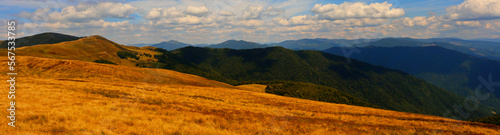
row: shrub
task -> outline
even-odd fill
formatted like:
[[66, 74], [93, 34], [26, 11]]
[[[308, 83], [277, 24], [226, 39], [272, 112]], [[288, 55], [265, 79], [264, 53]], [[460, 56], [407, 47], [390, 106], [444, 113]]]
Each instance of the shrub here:
[[111, 64], [117, 65], [117, 64], [108, 60], [104, 59], [100, 59], [98, 60], [94, 60], [94, 62], [98, 63]]

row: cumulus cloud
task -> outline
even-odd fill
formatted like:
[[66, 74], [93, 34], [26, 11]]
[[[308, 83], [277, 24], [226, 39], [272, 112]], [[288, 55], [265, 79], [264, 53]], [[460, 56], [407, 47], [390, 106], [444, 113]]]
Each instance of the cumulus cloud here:
[[456, 21], [457, 26], [458, 25], [473, 26], [474, 27], [481, 26], [480, 22], [476, 21]]
[[274, 22], [280, 25], [309, 25], [314, 24], [330, 22], [327, 20], [318, 20], [318, 18], [317, 16], [305, 15], [298, 15], [300, 16], [295, 16], [287, 18], [283, 17], [277, 17], [273, 18], [273, 22]]
[[185, 11], [186, 13], [187, 14], [200, 17], [202, 16], [206, 16], [206, 15], [210, 14], [210, 10], [207, 7], [203, 6], [198, 7], [194, 6], [188, 6]]
[[412, 27], [415, 26], [428, 26], [430, 24], [438, 21], [435, 16], [426, 17], [420, 16], [419, 16], [412, 18], [406, 17], [396, 21], [400, 21], [406, 26]]
[[247, 6], [247, 7], [243, 12], [241, 16], [244, 19], [261, 19], [262, 13], [264, 13], [264, 8], [263, 6], [259, 6], [249, 5], [251, 6]]
[[324, 5], [320, 4], [316, 4], [310, 11], [317, 14], [322, 18], [331, 20], [351, 18], [390, 18], [403, 16], [406, 12], [400, 8], [392, 8], [393, 4], [385, 2], [381, 3], [375, 3], [367, 4], [362, 2], [358, 2], [354, 3], [345, 2], [339, 5], [333, 4], [326, 4]]
[[84, 21], [97, 20], [107, 18], [120, 18], [122, 19], [127, 18], [131, 18], [130, 16], [136, 12], [137, 8], [132, 6], [133, 5], [119, 3], [103, 2], [105, 3], [91, 4], [81, 4], [74, 6], [69, 6], [64, 8], [60, 11], [50, 11], [50, 9], [39, 9], [32, 13], [27, 13], [25, 12], [20, 14], [21, 17], [27, 18], [33, 21], [48, 21], [55, 22], [60, 21], [67, 22], [65, 21], [72, 22], [80, 22]]
[[180, 10], [175, 7], [170, 7], [172, 8], [154, 8], [147, 13], [146, 14], [144, 18], [147, 19], [154, 19], [165, 18], [180, 17], [184, 16], [184, 15], [183, 11]]
[[254, 26], [263, 26], [265, 22], [261, 20], [251, 19], [253, 20], [245, 20], [235, 21], [231, 22], [232, 25], [241, 26], [251, 27]]
[[232, 16], [236, 15], [232, 12], [227, 10], [223, 10], [219, 12], [219, 15], [222, 16]]
[[484, 20], [499, 19], [500, 17], [500, 1], [498, 0], [466, 0], [466, 1], [460, 4], [461, 5], [452, 6], [446, 9], [447, 13], [446, 16], [448, 19], [459, 20]]

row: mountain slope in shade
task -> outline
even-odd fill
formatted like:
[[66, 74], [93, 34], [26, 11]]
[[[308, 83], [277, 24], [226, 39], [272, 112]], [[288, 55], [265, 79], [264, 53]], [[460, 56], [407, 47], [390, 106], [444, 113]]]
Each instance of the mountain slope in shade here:
[[205, 47], [214, 48], [219, 48], [236, 49], [248, 49], [261, 48], [265, 48], [266, 46], [258, 44], [253, 42], [249, 42], [242, 40], [230, 40], [217, 44], [207, 46]]
[[480, 122], [482, 123], [493, 124], [499, 126], [500, 126], [500, 114], [498, 114], [496, 115], [483, 118], [475, 119], [470, 121], [476, 122]]
[[[428, 81], [439, 87], [444, 88], [458, 94], [465, 96], [475, 95], [475, 90], [478, 85], [484, 84], [477, 78], [481, 76], [487, 80], [489, 75], [491, 75], [494, 82], [498, 82], [500, 74], [500, 62], [496, 61], [472, 56], [451, 50], [436, 46], [431, 46], [427, 47], [375, 47], [357, 48], [360, 53], [354, 53], [349, 57], [352, 58], [376, 65], [401, 70]], [[498, 112], [500, 111], [500, 91], [494, 91], [489, 98], [483, 101], [484, 104], [494, 107], [493, 109]], [[324, 51], [329, 53], [342, 56], [343, 54], [342, 48], [332, 48]], [[484, 87], [482, 92], [489, 92]]]
[[500, 48], [500, 43], [479, 41], [472, 41], [459, 39], [445, 38], [423, 39], [401, 38], [385, 38], [367, 43], [357, 44], [353, 46], [360, 47], [367, 47], [371, 46], [380, 47], [395, 47], [399, 46], [408, 47], [418, 47], [433, 46], [437, 46], [467, 54], [478, 57], [482, 57], [491, 59], [496, 60], [500, 60], [500, 49], [496, 50], [495, 48]]
[[[16, 128], [5, 126], [0, 126], [0, 132], [23, 134], [378, 134], [382, 133], [395, 134], [499, 134], [500, 126], [455, 120], [439, 117], [354, 106], [321, 102], [292, 98], [257, 92], [243, 91], [219, 82], [212, 81], [199, 77], [161, 69], [150, 69], [92, 63], [80, 61], [52, 59], [18, 56], [20, 79], [17, 85], [22, 95], [16, 98], [16, 102], [23, 103], [15, 106], [20, 110], [15, 112], [22, 122], [17, 122]], [[6, 65], [8, 61], [6, 57], [1, 57], [0, 64]], [[129, 78], [137, 75], [147, 75], [142, 78]], [[8, 101], [7, 96], [0, 96], [0, 100]], [[8, 69], [2, 68], [0, 73], [5, 74]], [[9, 119], [0, 119], [1, 123], [7, 123]], [[4, 108], [9, 108], [8, 104], [0, 104]]]
[[188, 44], [173, 40], [171, 40], [167, 42], [162, 42], [157, 44], [153, 44], [149, 46], [156, 47], [168, 50], [174, 50], [180, 48], [186, 47], [189, 46], [193, 46], [189, 44]]
[[[36, 35], [24, 37], [22, 38], [16, 39], [16, 48], [27, 46], [30, 46], [42, 44], [52, 44], [64, 42], [68, 41], [72, 41], [80, 39], [79, 37], [72, 36], [63, 34], [47, 32], [47, 33], [36, 34]], [[0, 48], [7, 48], [8, 46], [7, 42], [3, 42], [0, 44]]]
[[[347, 62], [346, 58], [316, 51], [296, 51], [290, 50], [280, 47], [274, 47], [259, 49], [240, 50], [224, 49], [217, 49], [190, 47], [186, 47], [170, 52], [166, 51], [162, 51], [163, 55], [158, 57], [158, 61], [165, 64], [164, 68], [202, 76], [212, 79], [232, 84], [236, 84], [242, 81], [276, 81], [281, 80], [303, 82], [317, 84], [331, 87], [363, 100], [369, 103], [388, 109], [411, 112], [436, 115], [442, 116], [447, 108], [451, 108], [453, 104], [462, 102], [464, 98], [455, 94], [435, 86], [425, 81], [402, 72], [368, 64], [363, 62], [357, 61]], [[478, 111], [472, 114], [471, 118], [476, 118], [482, 116], [489, 116], [492, 112], [482, 104]]]

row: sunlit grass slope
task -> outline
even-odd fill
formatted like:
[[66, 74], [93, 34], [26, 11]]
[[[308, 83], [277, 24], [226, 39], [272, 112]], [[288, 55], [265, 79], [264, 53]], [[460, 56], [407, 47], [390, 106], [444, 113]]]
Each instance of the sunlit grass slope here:
[[31, 56], [48, 58], [59, 59], [78, 60], [91, 62], [95, 60], [104, 59], [115, 63], [119, 65], [135, 66], [138, 62], [150, 62], [154, 61], [154, 57], [149, 57], [141, 56], [139, 60], [137, 60], [130, 58], [126, 59], [122, 59], [117, 56], [117, 52], [122, 51], [131, 51], [136, 52], [141, 54], [146, 53], [153, 55], [158, 52], [152, 51], [151, 47], [145, 47], [141, 48], [137, 47], [132, 47], [120, 45], [101, 36], [96, 35], [92, 36], [83, 38], [77, 40], [53, 44], [44, 44], [26, 47], [16, 48], [16, 54], [23, 56]]
[[[31, 134], [381, 134], [385, 133], [400, 134], [424, 133], [437, 134], [500, 134], [500, 127], [492, 125], [453, 120], [439, 117], [330, 103], [321, 102], [280, 96], [258, 92], [241, 90], [229, 85], [195, 76], [167, 70], [138, 68], [125, 66], [102, 64], [80, 61], [51, 59], [17, 56], [18, 68], [16, 99], [17, 106], [16, 113], [17, 121], [15, 129], [6, 125], [0, 126], [0, 133]], [[7, 58], [0, 58], [0, 64], [6, 65]], [[8, 108], [7, 102], [0, 102], [1, 108]], [[7, 96], [0, 96], [0, 101], [8, 101]], [[0, 123], [7, 123], [8, 119], [2, 118]], [[5, 68], [1, 68], [1, 75], [7, 72]], [[0, 94], [7, 95], [7, 91], [2, 90]], [[4, 83], [4, 89], [9, 84]]]

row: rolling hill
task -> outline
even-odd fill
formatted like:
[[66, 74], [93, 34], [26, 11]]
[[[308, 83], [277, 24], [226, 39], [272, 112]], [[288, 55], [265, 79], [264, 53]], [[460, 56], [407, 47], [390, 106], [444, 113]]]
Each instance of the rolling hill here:
[[163, 42], [156, 44], [148, 45], [150, 46], [164, 49], [169, 50], [173, 50], [184, 47], [189, 46], [193, 46], [189, 44], [188, 44], [173, 40], [171, 40], [167, 42]]
[[49, 58], [59, 59], [78, 60], [87, 61], [91, 62], [97, 60], [107, 60], [120, 65], [134, 66], [138, 63], [143, 63], [155, 61], [155, 59], [151, 57], [141, 56], [139, 60], [131, 59], [122, 59], [116, 54], [121, 51], [126, 52], [131, 52], [139, 54], [146, 54], [153, 55], [158, 52], [152, 51], [156, 48], [152, 47], [140, 47], [124, 46], [116, 43], [105, 38], [101, 36], [97, 36], [93, 36], [82, 38], [77, 40], [64, 42], [53, 44], [44, 44], [26, 47], [16, 48], [16, 54], [23, 56], [31, 56]]
[[[243, 81], [292, 81], [316, 84], [331, 87], [382, 108], [394, 110], [442, 116], [446, 109], [451, 107], [457, 103], [462, 103], [464, 98], [448, 91], [437, 87], [427, 82], [400, 71], [385, 68], [368, 64], [360, 61], [346, 62], [346, 58], [328, 54], [317, 51], [295, 51], [286, 49], [282, 47], [274, 47], [258, 49], [242, 50], [187, 47], [169, 52], [161, 49], [156, 50], [164, 54], [155, 56], [164, 68], [201, 76], [211, 79], [228, 83], [233, 85]], [[471, 118], [475, 118], [491, 115], [491, 110], [482, 104], [477, 111], [471, 114]]]
[[[475, 95], [475, 90], [480, 84], [484, 84], [477, 78], [481, 76], [487, 79], [490, 74], [492, 77], [494, 83], [500, 75], [500, 62], [483, 58], [479, 58], [437, 46], [430, 46], [428, 47], [375, 47], [357, 48], [361, 53], [354, 53], [349, 57], [358, 60], [377, 65], [400, 70], [409, 73], [425, 80], [435, 85], [461, 95], [466, 96]], [[500, 112], [500, 91], [494, 91], [488, 99], [482, 102], [490, 107], [491, 105], [496, 112]], [[343, 54], [342, 48], [332, 48], [324, 51], [329, 53], [342, 56]], [[488, 92], [485, 87], [483, 92]]]
[[[200, 77], [162, 69], [150, 69], [116, 65], [102, 64], [81, 61], [19, 56], [16, 59], [18, 63], [19, 80], [16, 84], [19, 93], [16, 99], [16, 115], [19, 119], [16, 128], [5, 126], [0, 126], [0, 132], [23, 134], [376, 134], [380, 133], [397, 134], [500, 134], [500, 126], [455, 120], [433, 116], [376, 109], [371, 108], [329, 103], [286, 97], [263, 93], [240, 90], [233, 86]], [[0, 63], [6, 65], [8, 60], [2, 56]], [[8, 69], [2, 68], [0, 73], [5, 74]], [[7, 96], [1, 96], [0, 100], [7, 101]], [[8, 108], [8, 104], [1, 103], [2, 108]], [[0, 122], [7, 123], [8, 119], [1, 119]]]
[[[37, 45], [42, 44], [52, 44], [69, 41], [72, 41], [80, 39], [79, 37], [72, 36], [58, 33], [46, 32], [48, 33], [43, 33], [16, 39], [16, 46], [17, 48], [20, 47]], [[0, 44], [0, 48], [7, 48], [7, 42], [3, 42], [1, 43]]]
[[220, 48], [237, 49], [248, 49], [261, 48], [265, 48], [266, 46], [258, 44], [253, 42], [249, 42], [241, 40], [230, 40], [217, 44], [207, 46], [205, 47], [212, 48]]

